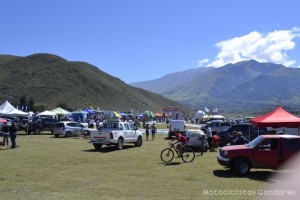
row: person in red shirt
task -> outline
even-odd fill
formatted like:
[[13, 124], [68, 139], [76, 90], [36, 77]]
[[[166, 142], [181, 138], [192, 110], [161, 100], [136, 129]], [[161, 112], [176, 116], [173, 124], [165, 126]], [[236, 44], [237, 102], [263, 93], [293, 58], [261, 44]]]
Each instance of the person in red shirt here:
[[178, 132], [175, 132], [175, 133], [177, 140], [175, 143], [176, 145], [177, 143], [176, 148], [176, 149], [178, 153], [178, 154], [180, 158], [183, 152], [183, 147], [186, 143], [186, 137], [182, 134]]

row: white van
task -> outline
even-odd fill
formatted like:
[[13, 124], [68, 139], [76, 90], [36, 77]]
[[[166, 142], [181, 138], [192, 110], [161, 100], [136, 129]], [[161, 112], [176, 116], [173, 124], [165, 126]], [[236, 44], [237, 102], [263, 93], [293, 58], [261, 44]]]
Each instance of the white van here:
[[168, 137], [170, 138], [175, 135], [175, 132], [179, 132], [185, 134], [185, 128], [186, 128], [184, 120], [171, 120], [169, 124], [169, 128]]

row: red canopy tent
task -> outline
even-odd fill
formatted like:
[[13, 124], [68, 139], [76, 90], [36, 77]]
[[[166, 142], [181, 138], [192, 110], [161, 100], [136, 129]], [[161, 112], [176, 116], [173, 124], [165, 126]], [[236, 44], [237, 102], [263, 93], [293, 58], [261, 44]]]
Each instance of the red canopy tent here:
[[300, 118], [290, 113], [285, 110], [280, 106], [277, 107], [277, 108], [270, 112], [264, 115], [263, 115], [250, 119], [250, 123], [260, 128], [265, 127], [274, 127], [272, 128], [286, 127], [293, 128], [300, 127]]

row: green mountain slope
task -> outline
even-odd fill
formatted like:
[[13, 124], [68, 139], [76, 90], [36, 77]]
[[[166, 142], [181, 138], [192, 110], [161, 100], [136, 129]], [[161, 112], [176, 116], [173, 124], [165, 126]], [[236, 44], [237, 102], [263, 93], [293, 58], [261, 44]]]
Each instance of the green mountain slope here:
[[151, 110], [155, 112], [161, 112], [163, 107], [175, 107], [189, 113], [189, 108], [183, 106], [179, 103], [148, 91], [128, 85], [119, 79], [111, 76], [96, 67], [84, 62], [71, 62], [55, 55], [47, 54], [36, 54], [25, 57], [0, 55], [0, 67], [1, 71], [0, 78], [0, 101], [2, 102], [11, 97], [12, 104], [16, 105], [23, 94], [28, 98], [32, 98], [36, 104], [46, 104], [47, 109], [52, 109], [62, 102], [72, 109], [79, 109], [87, 107], [99, 108], [103, 110], [110, 110], [129, 111], [133, 110], [141, 112], [147, 110]]

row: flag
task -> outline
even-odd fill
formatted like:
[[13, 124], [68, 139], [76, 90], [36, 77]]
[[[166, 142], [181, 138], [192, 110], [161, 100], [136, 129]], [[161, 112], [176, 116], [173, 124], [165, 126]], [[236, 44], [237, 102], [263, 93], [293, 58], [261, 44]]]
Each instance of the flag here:
[[206, 106], [204, 109], [205, 109], [205, 112], [209, 112], [209, 110]]

